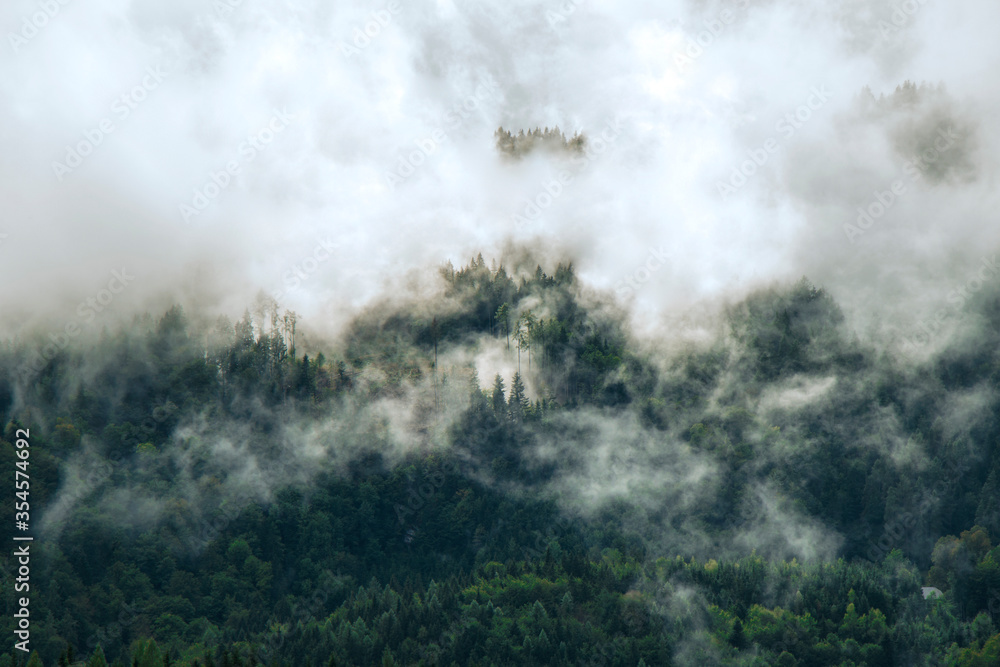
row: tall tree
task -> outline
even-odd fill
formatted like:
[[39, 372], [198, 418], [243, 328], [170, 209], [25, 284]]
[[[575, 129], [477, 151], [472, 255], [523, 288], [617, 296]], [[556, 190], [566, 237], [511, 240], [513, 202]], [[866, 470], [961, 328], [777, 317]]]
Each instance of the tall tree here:
[[520, 370], [520, 354], [521, 350], [528, 350], [529, 358], [529, 370], [530, 368], [530, 351], [531, 335], [536, 325], [537, 321], [534, 315], [529, 310], [519, 317], [515, 325], [515, 340], [518, 351], [518, 373]]
[[509, 350], [509, 305], [505, 302], [497, 309], [495, 316], [496, 321], [503, 326], [506, 339], [507, 349]]
[[434, 398], [435, 410], [439, 409], [438, 382], [437, 378], [438, 360], [438, 327], [436, 317], [433, 317], [431, 326], [434, 349], [433, 383], [434, 391]]
[[87, 664], [87, 667], [107, 667], [106, 659], [101, 646], [99, 643]]
[[531, 347], [538, 323], [536, 316], [529, 310], [522, 314], [520, 318], [523, 322], [524, 338], [526, 343], [525, 346], [528, 351], [528, 355], [529, 373], [531, 368]]
[[498, 416], [502, 415], [505, 409], [506, 403], [504, 383], [500, 374], [498, 373], [495, 377], [492, 395], [492, 406], [494, 411]]
[[529, 408], [529, 402], [526, 396], [524, 385], [519, 373], [515, 373], [512, 381], [511, 390], [508, 402], [508, 408], [512, 418], [516, 421], [523, 419]]
[[477, 370], [473, 367], [471, 371], [471, 376], [468, 385], [470, 397], [470, 410], [475, 414], [481, 414], [486, 406], [484, 394], [479, 385], [479, 378]]

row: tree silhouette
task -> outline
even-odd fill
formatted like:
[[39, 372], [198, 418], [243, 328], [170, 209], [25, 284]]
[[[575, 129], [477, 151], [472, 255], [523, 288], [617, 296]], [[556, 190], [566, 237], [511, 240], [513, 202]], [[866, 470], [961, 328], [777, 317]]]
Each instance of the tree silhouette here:
[[509, 305], [505, 302], [497, 309], [495, 317], [496, 321], [503, 324], [504, 331], [506, 339], [506, 345], [509, 352]]
[[508, 402], [508, 408], [511, 415], [515, 421], [519, 421], [523, 419], [529, 408], [529, 402], [526, 396], [524, 385], [519, 372], [515, 373], [511, 386], [511, 390]]
[[495, 377], [493, 390], [492, 393], [492, 406], [495, 413], [499, 416], [503, 414], [506, 403], [504, 382], [499, 372]]

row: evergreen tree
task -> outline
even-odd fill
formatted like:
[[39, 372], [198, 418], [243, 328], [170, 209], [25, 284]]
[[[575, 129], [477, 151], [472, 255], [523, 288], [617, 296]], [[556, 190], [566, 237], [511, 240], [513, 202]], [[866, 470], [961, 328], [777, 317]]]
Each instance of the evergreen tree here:
[[525, 389], [521, 377], [519, 373], [515, 373], [512, 383], [508, 404], [508, 408], [512, 418], [516, 421], [522, 420], [527, 413], [529, 408], [529, 402], [525, 394]]
[[140, 667], [162, 667], [163, 657], [155, 639], [150, 638], [138, 643], [133, 654], [133, 663]]
[[529, 310], [522, 314], [521, 318], [523, 329], [523, 336], [524, 346], [528, 351], [528, 367], [530, 373], [531, 363], [531, 348], [537, 326], [537, 319], [533, 313]]
[[505, 302], [500, 305], [496, 312], [495, 318], [499, 325], [501, 325], [505, 334], [507, 350], [509, 351], [509, 305]]
[[499, 372], [495, 377], [493, 390], [492, 391], [492, 405], [494, 413], [499, 417], [504, 414], [506, 406], [506, 400], [504, 382]]
[[102, 647], [98, 644], [87, 664], [87, 667], [107, 667], [107, 663], [103, 651]]
[[473, 414], [481, 414], [485, 408], [486, 404], [486, 399], [482, 390], [479, 385], [479, 377], [477, 371], [474, 366], [471, 370], [471, 375], [468, 383], [468, 387], [470, 399], [470, 412]]
[[732, 633], [730, 638], [730, 642], [732, 646], [738, 649], [743, 649], [747, 647], [747, 642], [743, 625], [740, 619], [738, 617], [735, 621]]

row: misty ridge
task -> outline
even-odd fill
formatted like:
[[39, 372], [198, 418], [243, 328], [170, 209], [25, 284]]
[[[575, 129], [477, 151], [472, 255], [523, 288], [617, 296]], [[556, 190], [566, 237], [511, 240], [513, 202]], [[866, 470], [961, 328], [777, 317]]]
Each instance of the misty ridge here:
[[974, 124], [962, 114], [942, 83], [931, 85], [924, 82], [919, 84], [906, 80], [888, 96], [881, 92], [877, 99], [868, 86], [863, 89], [858, 100], [863, 113], [873, 120], [887, 125], [887, 132], [893, 149], [899, 157], [906, 160], [902, 169], [913, 181], [925, 177], [932, 183], [970, 181], [975, 178], [974, 156], [976, 143]]
[[[0, 399], [8, 431], [26, 423], [39, 435], [36, 474], [47, 480], [41, 535], [65, 548], [68, 561], [91, 572], [116, 541], [141, 543], [153, 531], [173, 562], [198, 557], [244, 516], [309, 501], [326, 486], [349, 488], [377, 477], [398, 484], [397, 495], [375, 499], [337, 520], [362, 523], [312, 537], [351, 550], [350, 541], [391, 558], [419, 557], [471, 567], [531, 555], [548, 559], [574, 543], [588, 549], [612, 548], [641, 562], [662, 559], [735, 560], [750, 554], [770, 562], [883, 561], [891, 552], [930, 573], [932, 583], [948, 591], [973, 572], [960, 558], [938, 559], [941, 536], [977, 531], [1000, 535], [1000, 471], [995, 457], [1000, 291], [994, 284], [968, 299], [960, 328], [920, 362], [858, 339], [831, 295], [805, 280], [756, 292], [716, 313], [713, 336], [681, 344], [636, 338], [611, 295], [581, 284], [570, 261], [543, 271], [528, 249], [513, 249], [498, 263], [478, 256], [465, 266], [439, 268], [433, 286], [390, 294], [361, 311], [336, 340], [321, 345], [306, 323], [262, 294], [237, 322], [172, 307], [159, 315], [145, 314], [62, 351], [30, 383], [18, 382], [12, 369], [43, 340], [11, 340], [5, 344]], [[518, 507], [518, 522], [504, 512], [442, 532], [427, 506], [453, 502], [436, 489], [465, 478], [490, 503]], [[70, 548], [83, 532], [106, 539], [77, 554]], [[987, 590], [966, 589], [969, 608], [986, 604]], [[770, 604], [793, 607], [794, 589], [771, 596]], [[678, 604], [664, 598], [660, 614]]]
[[0, 650], [0, 667], [508, 667], [765, 667], [980, 667], [1000, 665], [1000, 232], [997, 223], [998, 3], [716, 1], [500, 3], [368, 3], [13, 0], [0, 67], [3, 220], [0, 224], [0, 466], [15, 485], [0, 496], [13, 544], [0, 556], [1, 634], [21, 641]]
[[[1000, 599], [1000, 460], [996, 459], [1000, 296], [995, 258], [986, 257], [927, 319], [905, 328], [859, 332], [863, 320], [806, 276], [707, 302], [651, 331], [632, 328], [642, 289], [674, 268], [676, 255], [661, 248], [612, 293], [578, 278], [575, 259], [510, 241], [497, 257], [409, 272], [335, 328], [303, 316], [261, 291], [235, 321], [192, 300], [133, 315], [116, 301], [136, 278], [123, 267], [54, 333], [21, 331], [0, 352], [0, 400], [7, 442], [28, 425], [37, 440], [33, 454], [46, 567], [86, 586], [111, 586], [121, 600], [151, 599], [110, 632], [108, 612], [87, 613], [85, 626], [42, 625], [50, 657], [75, 645], [158, 666], [164, 653], [195, 662], [341, 659], [355, 665], [381, 658], [419, 664], [483, 654], [483, 639], [468, 629], [448, 638], [442, 624], [502, 624], [501, 602], [519, 608], [533, 629], [504, 658], [532, 664], [632, 664], [740, 664], [758, 654], [792, 664], [897, 664], [943, 653], [948, 641], [960, 643], [970, 660], [991, 651]], [[943, 87], [905, 83], [886, 97], [862, 89], [846, 117], [883, 133], [910, 183], [945, 188], [975, 181], [975, 124], [964, 119]], [[510, 598], [507, 590], [458, 594], [456, 587], [470, 575], [482, 586], [500, 575], [523, 587], [532, 576], [577, 578], [616, 590], [609, 608], [626, 623], [558, 648], [547, 639], [548, 607], [564, 621], [597, 613], [567, 587]], [[558, 128], [513, 132], [499, 128], [494, 135], [495, 158], [511, 171], [592, 159], [586, 132], [567, 138]], [[452, 588], [426, 612], [440, 627], [440, 638], [385, 631], [367, 644], [360, 637], [377, 618], [363, 600], [377, 599], [387, 615], [406, 591], [436, 598], [439, 579]], [[305, 631], [286, 629], [281, 618], [327, 633], [338, 614], [355, 618], [354, 630], [317, 647]], [[947, 597], [933, 641], [911, 629], [928, 609], [926, 589]], [[305, 281], [342, 247], [326, 238], [316, 245]], [[45, 607], [70, 606], [70, 592], [51, 592]], [[813, 637], [815, 618], [837, 639]], [[771, 614], [793, 629], [775, 634]]]
[[[56, 531], [74, 510], [59, 494], [101, 505], [120, 525], [153, 526], [176, 514], [181, 501], [195, 518], [231, 497], [266, 502], [284, 485], [307, 485], [320, 470], [343, 474], [360, 461], [387, 469], [431, 453], [452, 458], [468, 476], [509, 492], [540, 494], [574, 517], [594, 518], [615, 509], [647, 549], [701, 556], [754, 549], [772, 558], [863, 557], [881, 535], [882, 517], [905, 511], [919, 487], [932, 484], [947, 464], [972, 467], [941, 511], [969, 487], [982, 499], [944, 516], [929, 516], [898, 545], [917, 563], [927, 565], [939, 520], [956, 533], [975, 524], [1000, 532], [990, 498], [999, 491], [990, 468], [995, 391], [991, 387], [998, 291], [994, 285], [968, 299], [962, 327], [921, 362], [858, 340], [831, 296], [806, 280], [758, 292], [718, 314], [713, 338], [668, 346], [631, 335], [615, 300], [578, 282], [571, 263], [559, 264], [550, 277], [521, 249], [505, 264], [487, 266], [481, 255], [463, 268], [440, 268], [436, 295], [395, 294], [365, 309], [328, 348], [311, 341], [308, 326], [263, 294], [238, 322], [172, 309], [158, 316], [144, 314], [87, 344], [60, 351], [29, 384], [6, 372], [2, 395], [6, 422], [38, 420], [70, 479], [96, 460], [112, 457], [118, 469], [86, 498], [67, 487], [56, 494], [43, 525]], [[9, 370], [42, 341], [9, 341], [2, 361]], [[883, 490], [862, 503], [873, 483]], [[173, 481], [158, 493], [155, 478]]]

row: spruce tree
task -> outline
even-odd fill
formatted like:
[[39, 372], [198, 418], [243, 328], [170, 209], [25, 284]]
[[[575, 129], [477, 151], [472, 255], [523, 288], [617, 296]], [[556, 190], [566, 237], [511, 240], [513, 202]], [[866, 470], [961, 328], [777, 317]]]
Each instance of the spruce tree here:
[[106, 659], [101, 646], [99, 643], [87, 664], [87, 667], [107, 667]]
[[499, 372], [495, 377], [494, 385], [492, 395], [492, 406], [495, 413], [498, 417], [502, 415], [505, 412], [506, 402], [504, 382]]
[[524, 418], [528, 411], [529, 406], [529, 402], [525, 394], [525, 389], [519, 373], [515, 373], [512, 383], [508, 406], [510, 413], [514, 419], [518, 421]]

